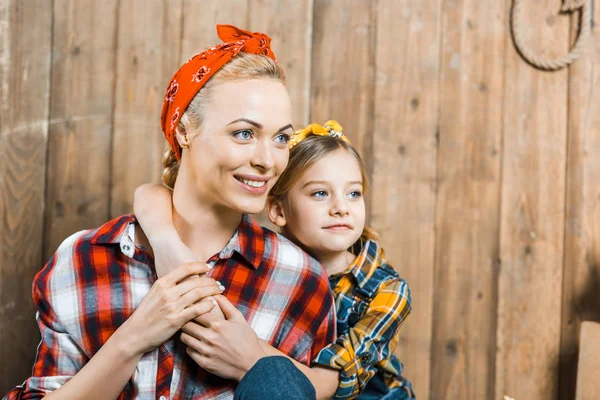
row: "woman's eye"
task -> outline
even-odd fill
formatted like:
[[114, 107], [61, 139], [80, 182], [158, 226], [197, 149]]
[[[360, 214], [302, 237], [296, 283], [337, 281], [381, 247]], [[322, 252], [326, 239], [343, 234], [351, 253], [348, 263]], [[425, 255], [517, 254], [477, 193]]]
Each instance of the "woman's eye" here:
[[362, 197], [362, 192], [360, 191], [354, 191], [350, 192], [349, 196], [352, 198], [358, 198]]
[[286, 144], [288, 143], [290, 139], [290, 135], [288, 134], [280, 134], [275, 137], [275, 141], [282, 144]]
[[327, 193], [325, 192], [327, 191], [321, 190], [315, 192], [314, 193], [313, 191], [312, 196], [318, 198], [322, 198], [326, 197]]
[[240, 140], [245, 141], [250, 139], [253, 137], [253, 133], [251, 130], [245, 129], [247, 130], [242, 130], [234, 132], [233, 134], [235, 138]]

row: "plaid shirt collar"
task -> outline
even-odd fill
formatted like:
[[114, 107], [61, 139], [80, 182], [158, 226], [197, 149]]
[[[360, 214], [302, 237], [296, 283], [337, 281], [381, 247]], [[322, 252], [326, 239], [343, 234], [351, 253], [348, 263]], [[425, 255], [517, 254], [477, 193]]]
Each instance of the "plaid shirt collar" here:
[[385, 255], [383, 250], [376, 241], [368, 240], [363, 246], [353, 261], [343, 274], [351, 274], [356, 280], [357, 285], [362, 288], [379, 266], [386, 264]]
[[[225, 247], [217, 254], [210, 259], [212, 260], [216, 258], [225, 259], [232, 257], [234, 252], [240, 255], [256, 270], [262, 262], [265, 251], [265, 238], [263, 228], [245, 213], [236, 231]], [[90, 243], [104, 245], [119, 244], [123, 249], [123, 244], [130, 240], [127, 234], [127, 229], [130, 223], [137, 223], [137, 220], [133, 214], [128, 214], [116, 219], [106, 224], [94, 234]]]

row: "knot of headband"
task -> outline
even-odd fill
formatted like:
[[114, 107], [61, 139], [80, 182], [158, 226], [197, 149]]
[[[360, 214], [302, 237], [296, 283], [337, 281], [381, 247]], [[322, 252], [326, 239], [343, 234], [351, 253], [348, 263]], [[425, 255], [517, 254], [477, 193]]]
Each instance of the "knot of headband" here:
[[161, 128], [167, 140], [178, 160], [181, 156], [181, 149], [175, 137], [175, 131], [178, 123], [186, 109], [200, 89], [205, 85], [212, 75], [240, 52], [263, 55], [275, 60], [275, 56], [270, 47], [271, 38], [262, 33], [246, 31], [231, 25], [217, 25], [217, 32], [219, 37], [224, 43], [201, 52], [190, 59], [174, 74], [166, 91], [161, 112]]
[[338, 138], [350, 144], [349, 140], [342, 132], [343, 128], [337, 121], [333, 120], [328, 120], [324, 126], [317, 124], [311, 124], [304, 128], [296, 131], [293, 134], [288, 145], [290, 149], [291, 149], [307, 137], [311, 135], [324, 136], [330, 136]]

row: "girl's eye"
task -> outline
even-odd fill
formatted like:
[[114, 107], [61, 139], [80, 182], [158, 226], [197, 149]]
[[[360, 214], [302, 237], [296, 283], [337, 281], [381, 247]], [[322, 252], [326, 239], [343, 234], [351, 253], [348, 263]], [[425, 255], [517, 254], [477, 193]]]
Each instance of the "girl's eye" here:
[[326, 191], [322, 190], [320, 190], [313, 193], [312, 192], [312, 196], [318, 198], [322, 198], [326, 197], [327, 194]]
[[362, 192], [357, 190], [355, 191], [353, 191], [348, 195], [352, 198], [358, 198], [362, 197]]
[[246, 129], [244, 130], [240, 130], [233, 133], [233, 135], [236, 139], [244, 141], [246, 141], [252, 138], [253, 137], [253, 133], [252, 130]]
[[290, 139], [290, 135], [286, 133], [284, 135], [283, 133], [276, 136], [275, 139], [276, 142], [282, 144], [286, 144], [288, 143]]

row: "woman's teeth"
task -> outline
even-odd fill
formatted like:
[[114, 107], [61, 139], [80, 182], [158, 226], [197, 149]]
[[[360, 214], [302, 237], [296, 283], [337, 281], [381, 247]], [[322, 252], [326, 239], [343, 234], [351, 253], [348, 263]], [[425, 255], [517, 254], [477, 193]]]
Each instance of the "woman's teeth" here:
[[244, 179], [240, 179], [241, 181], [247, 185], [258, 188], [264, 186], [266, 183], [266, 181], [255, 181]]

